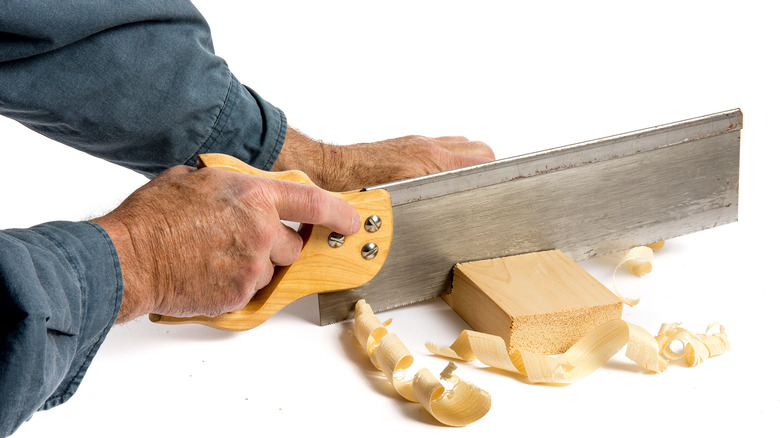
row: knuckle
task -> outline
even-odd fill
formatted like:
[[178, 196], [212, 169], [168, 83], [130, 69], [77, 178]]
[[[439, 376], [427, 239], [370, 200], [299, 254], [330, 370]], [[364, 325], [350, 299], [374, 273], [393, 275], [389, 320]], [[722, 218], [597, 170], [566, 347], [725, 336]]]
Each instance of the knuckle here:
[[[237, 285], [222, 295], [219, 306], [218, 307], [222, 310], [218, 313], [233, 312], [244, 308], [254, 296], [258, 288], [256, 288], [253, 281], [244, 281], [239, 285]], [[270, 282], [270, 275], [267, 281]]]
[[324, 193], [319, 190], [307, 190], [303, 200], [303, 206], [307, 211], [307, 213], [313, 220], [318, 222], [325, 217], [328, 210], [327, 204], [328, 204], [327, 200], [325, 197]]
[[272, 179], [262, 178], [249, 178], [236, 185], [239, 196], [243, 197], [252, 207], [261, 211], [269, 211], [275, 203], [275, 200], [279, 198], [283, 195], [277, 185], [277, 181]]
[[296, 232], [292, 232], [294, 233], [290, 233], [290, 243], [296, 258], [301, 253], [303, 246], [303, 238]]
[[197, 170], [197, 173], [201, 176], [207, 178], [209, 178], [217, 176], [221, 174], [219, 169], [209, 167], [205, 167]]
[[327, 214], [329, 210], [329, 204], [326, 193], [318, 187], [305, 185], [297, 185], [288, 188], [287, 199], [290, 204], [295, 206], [295, 208], [301, 216], [307, 218], [313, 223], [319, 223]]
[[224, 304], [224, 312], [234, 312], [243, 309], [248, 303], [252, 297], [252, 295], [247, 296], [247, 294], [243, 293], [237, 293], [231, 295], [232, 299], [227, 300]]
[[276, 236], [278, 237], [277, 246], [281, 246], [285, 253], [297, 259], [303, 248], [303, 239], [300, 234], [282, 224], [280, 231]]
[[151, 180], [149, 185], [156, 185], [169, 183], [173, 180], [179, 179], [183, 175], [187, 174], [194, 170], [193, 168], [183, 165], [178, 165], [167, 169], [159, 174]]
[[240, 289], [246, 294], [261, 288], [270, 282], [274, 272], [274, 267], [268, 256], [255, 257], [242, 271], [242, 277], [240, 281]]
[[275, 271], [272, 265], [269, 262], [267, 267], [261, 270], [254, 280], [254, 284], [249, 287], [250, 290], [255, 291], [261, 289], [270, 283], [273, 277]]
[[188, 174], [195, 171], [195, 169], [191, 167], [184, 165], [177, 165], [166, 170], [157, 176], [165, 179], [182, 175]]
[[192, 167], [184, 165], [176, 165], [167, 170], [166, 173], [175, 174], [181, 174], [188, 173], [194, 170]]

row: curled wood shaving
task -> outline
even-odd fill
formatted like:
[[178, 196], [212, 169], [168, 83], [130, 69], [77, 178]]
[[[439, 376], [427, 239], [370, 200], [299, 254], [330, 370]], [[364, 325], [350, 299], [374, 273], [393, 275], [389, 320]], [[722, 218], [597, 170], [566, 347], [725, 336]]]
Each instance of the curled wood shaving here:
[[[707, 328], [704, 334], [696, 334], [679, 326], [679, 323], [671, 323], [663, 324], [660, 329], [656, 339], [661, 349], [661, 353], [669, 359], [684, 359], [689, 366], [695, 366], [701, 363], [704, 359], [720, 355], [730, 348], [730, 343], [726, 334], [723, 325], [717, 322], [713, 322]], [[671, 347], [674, 343], [678, 343], [682, 345], [681, 353], [673, 351]], [[716, 327], [719, 328], [719, 333], [709, 334], [709, 332]]]
[[648, 246], [639, 246], [630, 249], [621, 260], [616, 267], [613, 273], [613, 290], [616, 296], [624, 303], [630, 306], [634, 306], [639, 303], [639, 298], [628, 298], [621, 295], [618, 291], [616, 283], [616, 276], [619, 269], [625, 264], [631, 273], [637, 276], [644, 276], [652, 271], [653, 250]]
[[371, 308], [363, 299], [356, 304], [355, 313], [354, 335], [376, 368], [382, 371], [398, 393], [407, 400], [420, 403], [434, 418], [443, 424], [451, 426], [466, 426], [483, 417], [491, 407], [491, 396], [485, 391], [468, 382], [462, 380], [452, 373], [456, 367], [451, 361], [440, 375], [441, 379], [452, 387], [448, 389], [426, 368], [420, 369], [412, 379], [405, 379], [404, 373], [412, 366], [414, 359], [409, 351], [395, 334], [389, 333], [386, 327], [391, 321], [383, 323], [376, 317]]
[[658, 251], [659, 250], [665, 246], [665, 242], [666, 241], [663, 240], [645, 245], [654, 251]]
[[663, 372], [669, 363], [659, 353], [658, 343], [650, 333], [640, 327], [621, 320], [612, 320], [601, 325], [577, 342], [560, 356], [548, 356], [520, 350], [509, 350], [501, 337], [465, 329], [450, 347], [438, 347], [430, 342], [425, 344], [429, 351], [440, 356], [467, 361], [478, 360], [487, 365], [524, 375], [533, 383], [542, 383], [565, 384], [572, 383], [588, 375], [605, 364], [609, 359], [626, 346], [626, 356], [646, 369], [655, 372]]
[[[478, 360], [487, 365], [526, 376], [533, 383], [569, 384], [583, 378], [602, 366], [613, 356], [625, 346], [627, 357], [651, 372], [660, 373], [667, 368], [668, 360], [684, 359], [688, 366], [696, 366], [706, 358], [717, 356], [729, 349], [730, 345], [723, 326], [717, 322], [710, 324], [705, 334], [696, 334], [680, 327], [678, 323], [663, 324], [656, 338], [639, 326], [620, 320], [612, 320], [603, 324], [584, 337], [560, 356], [547, 356], [520, 350], [509, 350], [501, 337], [465, 329], [450, 347], [440, 347], [429, 342], [425, 345], [431, 353], [445, 357], [466, 361]], [[674, 352], [670, 345], [675, 342], [683, 343], [682, 352]], [[720, 328], [718, 333], [708, 334], [713, 328]]]

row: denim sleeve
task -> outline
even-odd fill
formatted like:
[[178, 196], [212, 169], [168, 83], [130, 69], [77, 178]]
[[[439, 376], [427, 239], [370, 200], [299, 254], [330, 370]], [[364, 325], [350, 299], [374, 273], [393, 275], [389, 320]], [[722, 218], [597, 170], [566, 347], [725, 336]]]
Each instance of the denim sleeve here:
[[108, 234], [99, 226], [90, 222], [53, 222], [26, 229], [0, 231], [0, 436], [6, 436], [12, 433], [37, 410], [51, 408], [69, 400], [82, 380], [86, 370], [115, 320], [122, 302], [122, 279], [118, 256]]
[[37, 132], [87, 153], [129, 168], [151, 177], [172, 166], [180, 164], [194, 165], [198, 153], [219, 152], [230, 154], [259, 168], [270, 170], [284, 142], [286, 123], [284, 113], [261, 98], [257, 93], [241, 84], [233, 75], [224, 60], [215, 55], [207, 22], [190, 2], [185, 0], [127, 0], [112, 2], [89, 0], [67, 1], [42, 0], [26, 2], [0, 2], [0, 114], [16, 120]]

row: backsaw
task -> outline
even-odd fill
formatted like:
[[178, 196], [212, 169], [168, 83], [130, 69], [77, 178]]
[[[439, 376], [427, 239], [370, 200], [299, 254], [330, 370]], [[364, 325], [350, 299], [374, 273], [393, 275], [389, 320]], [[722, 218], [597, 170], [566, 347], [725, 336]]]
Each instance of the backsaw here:
[[740, 136], [742, 112], [737, 109], [698, 118], [502, 160], [471, 167], [369, 188], [386, 190], [391, 196], [395, 228], [390, 255], [377, 276], [364, 286], [343, 292], [318, 295], [321, 325], [348, 319], [356, 301], [364, 297], [376, 312], [436, 297], [450, 290], [453, 266], [458, 263], [556, 249], [577, 261], [628, 249], [633, 246], [663, 240], [737, 221]]
[[[351, 318], [355, 303], [364, 297], [377, 312], [441, 296], [450, 290], [453, 267], [459, 263], [555, 249], [579, 261], [737, 221], [741, 111], [736, 109], [683, 121], [441, 173], [366, 188], [361, 191], [336, 194], [352, 203], [366, 221], [365, 231], [342, 239], [317, 226], [301, 228], [305, 243], [301, 258], [289, 268], [278, 268], [270, 286], [260, 291], [245, 309], [216, 317], [174, 318], [150, 314], [152, 321], [173, 324], [195, 322], [226, 330], [245, 330], [259, 325], [286, 304], [300, 297], [318, 292], [320, 323], [324, 325]], [[278, 176], [213, 156], [204, 158], [215, 167], [310, 183], [304, 174]]]

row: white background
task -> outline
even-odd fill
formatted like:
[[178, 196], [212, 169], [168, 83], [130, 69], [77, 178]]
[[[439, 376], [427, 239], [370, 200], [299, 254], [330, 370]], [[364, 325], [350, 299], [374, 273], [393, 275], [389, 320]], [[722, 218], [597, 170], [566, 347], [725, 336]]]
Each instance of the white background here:
[[[655, 436], [663, 433], [756, 436], [775, 434], [780, 405], [780, 389], [776, 379], [778, 288], [776, 275], [778, 159], [778, 30], [775, 13], [755, 2], [555, 2], [473, 2], [435, 1], [355, 2], [199, 0], [195, 2], [211, 23], [217, 53], [226, 59], [238, 78], [285, 111], [291, 124], [314, 137], [340, 144], [418, 134], [430, 136], [461, 135], [487, 142], [503, 158], [740, 107], [744, 111], [738, 223], [671, 240], [657, 255], [653, 273], [641, 279], [619, 275], [621, 292], [642, 297], [638, 306], [624, 310], [624, 318], [655, 332], [661, 323], [676, 321], [697, 332], [716, 319], [726, 326], [734, 349], [695, 368], [673, 365], [660, 376], [642, 372], [620, 354], [588, 378], [567, 387], [536, 386], [476, 364], [461, 364], [455, 373], [492, 393], [493, 407], [483, 419], [461, 430], [439, 426], [420, 407], [397, 398], [354, 342], [347, 323], [318, 327], [314, 298], [295, 303], [258, 328], [245, 333], [227, 333], [198, 326], [160, 326], [141, 319], [113, 329], [74, 398], [59, 408], [36, 414], [16, 436], [258, 436], [301, 432], [317, 436], [349, 436], [371, 431], [381, 437], [407, 432], [436, 435], [599, 434], [603, 436]], [[80, 220], [107, 212], [144, 181], [142, 177], [58, 145], [6, 120], [1, 120], [0, 228], [23, 227], [54, 219]], [[430, 356], [423, 346], [426, 340], [448, 345], [466, 325], [447, 305], [437, 299], [381, 314], [415, 355], [416, 363], [438, 373], [447, 361]], [[581, 264], [610, 287], [614, 256]]]

